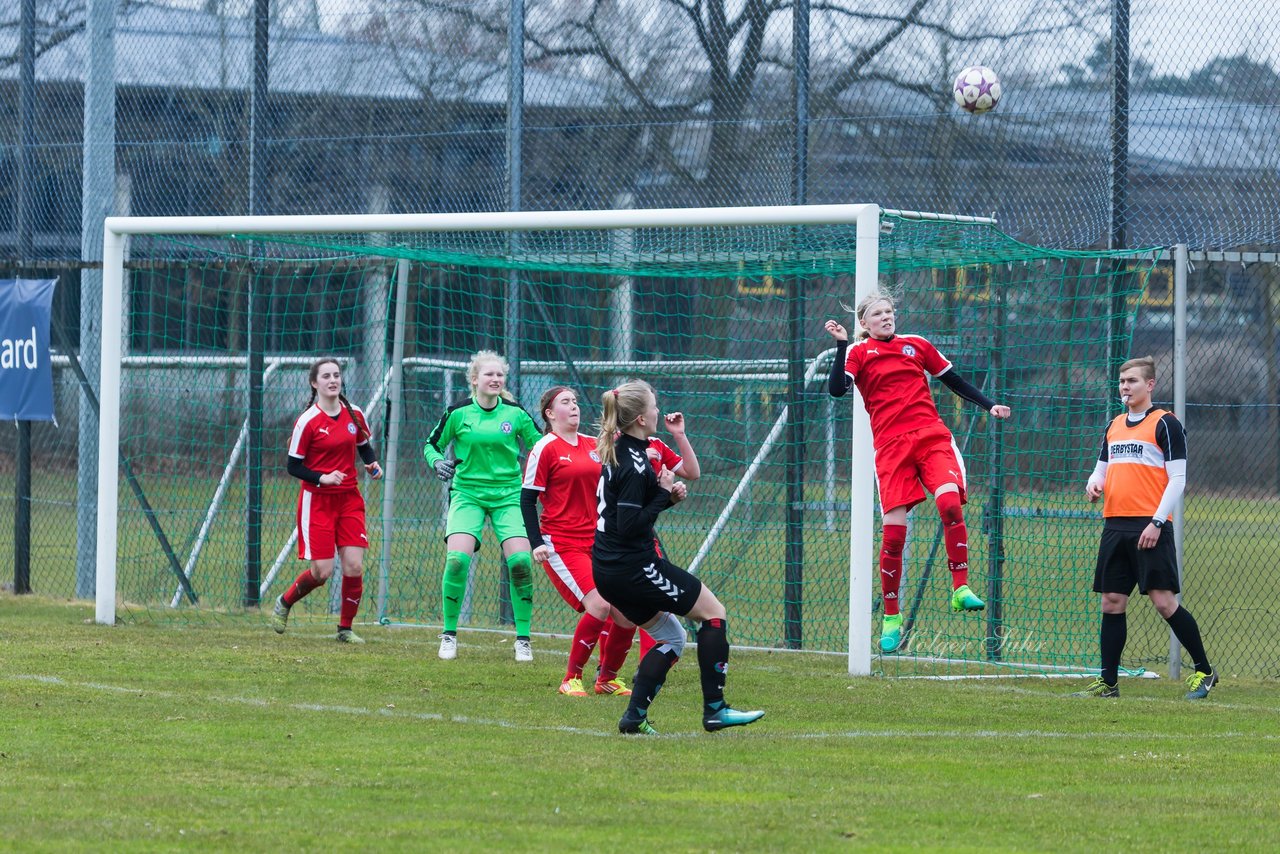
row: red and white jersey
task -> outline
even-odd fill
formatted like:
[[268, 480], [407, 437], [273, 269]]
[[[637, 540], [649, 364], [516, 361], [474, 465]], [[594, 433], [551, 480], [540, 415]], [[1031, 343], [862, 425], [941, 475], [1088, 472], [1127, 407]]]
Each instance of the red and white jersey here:
[[648, 438], [649, 450], [657, 453], [656, 457], [650, 453], [650, 459], [656, 473], [659, 473], [664, 466], [673, 473], [678, 473], [678, 469], [683, 463], [683, 459], [678, 453], [656, 437]]
[[874, 446], [878, 447], [888, 440], [905, 433], [929, 426], [941, 420], [931, 395], [927, 377], [941, 375], [953, 366], [926, 338], [914, 335], [896, 335], [887, 341], [869, 337], [851, 346], [848, 353], [845, 369], [862, 395], [865, 407], [870, 415]]
[[[369, 432], [364, 413], [355, 404], [351, 407], [359, 421], [358, 426], [345, 405], [341, 407], [336, 417], [327, 414], [313, 404], [300, 415], [294, 426], [289, 447], [289, 456], [300, 459], [305, 467], [322, 474], [340, 470], [347, 476], [341, 485], [323, 487], [303, 481], [302, 488], [308, 491], [359, 491], [355, 462], [356, 444], [367, 444]], [[362, 433], [367, 438], [357, 443], [357, 435]]]
[[540, 529], [556, 546], [573, 544], [589, 546], [594, 540], [598, 514], [596, 493], [600, 478], [601, 464], [594, 437], [577, 433], [576, 443], [570, 443], [553, 433], [547, 433], [529, 450], [522, 487], [540, 491], [543, 509], [540, 521]]

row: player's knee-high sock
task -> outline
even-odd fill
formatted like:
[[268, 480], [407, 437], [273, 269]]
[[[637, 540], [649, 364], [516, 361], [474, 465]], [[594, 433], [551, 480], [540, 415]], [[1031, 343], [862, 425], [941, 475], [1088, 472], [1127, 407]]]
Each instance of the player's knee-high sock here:
[[1201, 634], [1196, 621], [1189, 611], [1180, 605], [1174, 613], [1166, 619], [1178, 640], [1192, 657], [1197, 672], [1206, 673], [1211, 673], [1212, 669], [1204, 649]]
[[883, 529], [882, 548], [880, 555], [880, 565], [884, 610], [885, 615], [890, 616], [899, 614], [899, 591], [902, 577], [903, 557], [907, 530], [905, 525], [892, 525], [886, 524]]
[[599, 679], [606, 681], [615, 678], [622, 667], [633, 643], [636, 632], [636, 627], [622, 628], [609, 619], [601, 633]]
[[446, 557], [445, 567], [442, 582], [442, 614], [445, 633], [456, 633], [462, 600], [465, 594], [467, 579], [471, 557], [471, 553], [456, 551], [448, 551]]
[[943, 525], [945, 546], [948, 557], [948, 565], [952, 575], [953, 589], [968, 583], [968, 562], [967, 531], [964, 521], [961, 501], [958, 493], [950, 492], [936, 496], [936, 503]]
[[341, 591], [342, 597], [340, 609], [339, 629], [350, 629], [352, 625], [362, 599], [363, 589], [363, 576], [347, 576], [343, 575], [341, 585]]
[[517, 637], [528, 638], [531, 625], [533, 585], [533, 565], [530, 551], [524, 551], [511, 555], [507, 559], [509, 584], [513, 617]]
[[286, 607], [291, 607], [313, 590], [325, 583], [324, 579], [317, 579], [309, 568], [298, 575], [296, 579], [283, 595], [282, 599]]
[[1107, 685], [1117, 685], [1120, 659], [1127, 639], [1127, 619], [1125, 613], [1116, 614], [1102, 613], [1100, 637], [1101, 667], [1100, 676]]
[[639, 632], [639, 658], [642, 660], [655, 645], [654, 639], [645, 631], [641, 629]]
[[569, 679], [582, 677], [583, 669], [589, 659], [607, 623], [584, 611], [577, 624], [572, 641], [565, 678]]
[[627, 714], [632, 717], [643, 717], [647, 715], [647, 710], [661, 688], [670, 669], [679, 658], [669, 646], [664, 645], [653, 649], [641, 660], [629, 702]]
[[724, 705], [724, 685], [726, 678], [730, 647], [727, 637], [727, 619], [709, 619], [703, 622], [697, 633], [697, 653], [704, 704], [708, 712], [716, 711]]

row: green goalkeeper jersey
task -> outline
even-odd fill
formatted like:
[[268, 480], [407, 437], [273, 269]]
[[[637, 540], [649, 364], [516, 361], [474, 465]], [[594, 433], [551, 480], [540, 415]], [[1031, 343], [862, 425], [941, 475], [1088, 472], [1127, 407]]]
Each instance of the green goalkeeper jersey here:
[[452, 443], [457, 464], [452, 487], [466, 492], [477, 498], [500, 498], [514, 491], [518, 494], [522, 480], [519, 440], [523, 442], [526, 449], [530, 448], [542, 437], [532, 418], [519, 404], [501, 398], [492, 410], [483, 409], [472, 397], [456, 404], [446, 411], [431, 434], [423, 450], [427, 464], [433, 468]]

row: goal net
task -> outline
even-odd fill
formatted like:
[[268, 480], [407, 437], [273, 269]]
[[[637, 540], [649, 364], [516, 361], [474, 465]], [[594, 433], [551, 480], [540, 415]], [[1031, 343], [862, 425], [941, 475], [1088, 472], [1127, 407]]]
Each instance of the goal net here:
[[[1068, 252], [1023, 245], [979, 219], [904, 213], [856, 206], [507, 214], [109, 220], [104, 278], [101, 492], [98, 529], [98, 619], [189, 620], [258, 613], [300, 572], [293, 530], [298, 486], [284, 471], [289, 432], [308, 399], [307, 367], [322, 354], [342, 361], [347, 396], [368, 413], [388, 478], [363, 483], [370, 539], [361, 622], [439, 625], [447, 494], [422, 459], [422, 447], [444, 409], [469, 393], [465, 372], [472, 352], [490, 348], [507, 356], [520, 402], [534, 415], [541, 392], [559, 383], [577, 389], [586, 423], [598, 416], [601, 393], [627, 378], [645, 379], [656, 387], [663, 412], [683, 411], [702, 473], [687, 502], [661, 516], [658, 531], [669, 557], [699, 575], [729, 608], [734, 644], [847, 654], [852, 672], [959, 674], [1088, 668], [1096, 655], [1096, 600], [1089, 591], [1100, 519], [1081, 496], [1103, 423], [1114, 411], [1113, 370], [1126, 353], [1136, 303], [1154, 259], [1151, 253]], [[984, 614], [952, 615], [946, 607], [951, 585], [936, 512], [929, 501], [912, 514], [902, 597], [908, 638], [898, 655], [879, 655], [878, 525], [865, 412], [825, 392], [833, 351], [821, 324], [829, 317], [855, 324], [846, 306], [877, 285], [897, 298], [900, 330], [931, 338], [970, 380], [1015, 410], [1010, 422], [996, 422], [939, 386], [936, 401], [967, 461], [970, 585], [990, 603]], [[463, 627], [501, 629], [509, 615], [498, 545], [488, 530], [470, 573]], [[534, 632], [569, 633], [577, 617], [541, 577], [535, 586]], [[331, 590], [313, 594], [295, 608], [290, 625], [332, 627], [338, 605]]]

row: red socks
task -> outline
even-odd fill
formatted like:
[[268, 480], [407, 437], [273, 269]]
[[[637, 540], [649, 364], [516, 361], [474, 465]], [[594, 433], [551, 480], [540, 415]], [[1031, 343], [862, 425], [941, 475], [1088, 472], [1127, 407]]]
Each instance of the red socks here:
[[883, 529], [882, 548], [880, 555], [880, 565], [884, 610], [885, 615], [890, 616], [899, 614], [899, 594], [903, 563], [902, 557], [905, 545], [907, 529], [905, 525], [885, 525]]
[[967, 584], [968, 566], [967, 529], [964, 522], [961, 501], [958, 493], [949, 492], [934, 497], [943, 525], [945, 546], [948, 558], [948, 566], [952, 575], [953, 589]]
[[568, 662], [565, 679], [581, 678], [585, 666], [597, 644], [599, 637], [607, 624], [589, 613], [584, 612], [577, 624], [573, 637]]
[[350, 629], [352, 625], [360, 604], [363, 592], [363, 576], [343, 576], [342, 581], [339, 629]]
[[617, 626], [611, 619], [606, 622], [606, 634], [602, 633], [603, 640], [601, 644], [600, 657], [600, 670], [599, 679], [605, 681], [615, 678], [621, 668], [632, 645], [636, 631], [635, 627], [624, 629]]
[[291, 586], [287, 589], [282, 598], [285, 606], [290, 608], [316, 588], [323, 585], [324, 581], [316, 579], [309, 568], [299, 574]]

